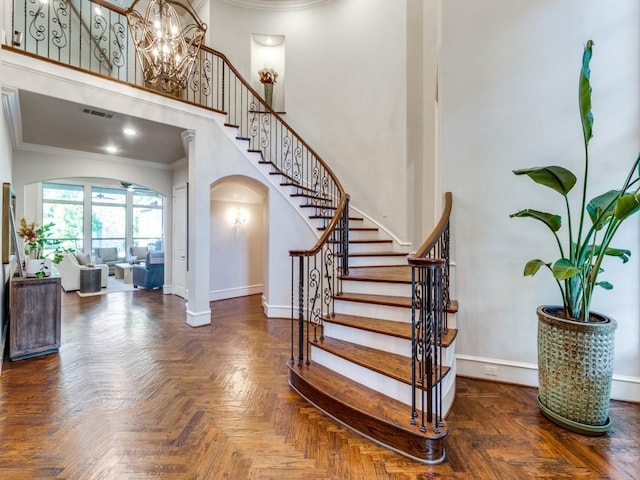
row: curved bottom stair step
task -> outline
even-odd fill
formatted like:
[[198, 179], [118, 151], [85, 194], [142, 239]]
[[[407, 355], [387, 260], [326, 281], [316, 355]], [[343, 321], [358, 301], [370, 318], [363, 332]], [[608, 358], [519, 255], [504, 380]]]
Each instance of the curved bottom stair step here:
[[406, 405], [368, 388], [317, 364], [297, 366], [288, 363], [289, 373], [289, 383], [292, 388], [310, 403], [340, 423], [369, 439], [400, 454], [425, 464], [435, 464], [443, 462], [445, 458], [445, 438], [448, 433], [448, 426], [443, 421], [437, 429], [432, 425], [427, 425], [426, 431], [422, 432], [420, 426], [411, 424], [411, 409]]

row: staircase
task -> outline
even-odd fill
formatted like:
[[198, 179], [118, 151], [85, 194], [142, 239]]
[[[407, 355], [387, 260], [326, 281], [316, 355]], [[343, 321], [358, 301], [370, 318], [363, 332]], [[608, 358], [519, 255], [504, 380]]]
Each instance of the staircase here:
[[[202, 45], [187, 88], [170, 101], [184, 101], [224, 116], [225, 129], [244, 151], [276, 179], [273, 183], [287, 193], [318, 230], [320, 239], [312, 249], [291, 251], [292, 290], [291, 355], [289, 363], [289, 384], [307, 400], [343, 424], [382, 445], [426, 464], [442, 462], [445, 457], [444, 440], [449, 431], [444, 420], [455, 396], [455, 303], [449, 300], [448, 249], [448, 225], [452, 199], [448, 193], [444, 215], [430, 237], [412, 257], [370, 221], [349, 208], [349, 197], [327, 164], [312, 149], [261, 97], [243, 78], [223, 54]], [[80, 0], [91, 21], [118, 35], [118, 41], [109, 41], [106, 36], [94, 39], [100, 46], [87, 55], [69, 55], [67, 50], [79, 42], [79, 30], [57, 21], [58, 10], [41, 7], [42, 15], [31, 20], [21, 8], [13, 12], [13, 25], [22, 32], [31, 21], [39, 33], [22, 44], [1, 48], [38, 57], [103, 77], [108, 76], [144, 89], [132, 47], [125, 39], [126, 12], [117, 6], [103, 5], [99, 12], [87, 0]], [[106, 73], [103, 69], [106, 58], [118, 60]], [[63, 37], [71, 40], [63, 45], [50, 40]], [[54, 43], [57, 48], [40, 48]]]
[[[412, 374], [417, 369], [412, 363], [413, 327], [412, 268], [409, 264], [409, 255], [375, 224], [347, 206], [341, 216], [339, 187], [332, 190], [321, 187], [325, 182], [302, 180], [295, 170], [293, 161], [285, 161], [270, 155], [272, 119], [260, 111], [235, 124], [228, 121], [224, 124], [239, 147], [251, 154], [267, 175], [275, 177], [275, 184], [284, 189], [321, 236], [315, 261], [306, 251], [292, 252], [292, 261], [298, 255], [311, 280], [303, 289], [309, 304], [295, 305], [305, 318], [297, 326], [292, 318], [292, 338], [306, 332], [309, 342], [299, 341], [298, 351], [308, 351], [295, 360], [293, 344], [289, 365], [289, 382], [292, 388], [316, 407], [342, 424], [383, 446], [424, 464], [440, 463], [446, 458], [445, 441], [448, 431], [444, 418], [451, 407], [455, 396], [455, 339], [458, 331], [454, 327], [457, 302], [447, 302], [447, 323], [440, 340], [442, 351], [437, 372], [432, 373], [432, 387], [418, 385], [418, 394]], [[438, 405], [438, 411], [432, 411], [431, 404]], [[342, 244], [346, 237], [349, 243], [345, 249]], [[305, 274], [297, 272], [297, 281]], [[255, 122], [261, 128], [251, 128]], [[295, 291], [296, 279], [291, 280]]]
[[[323, 331], [312, 339], [308, 362], [290, 365], [289, 384], [302, 396], [329, 416], [375, 442], [413, 459], [428, 464], [441, 462], [445, 459], [444, 439], [449, 431], [443, 421], [428, 429], [414, 418], [423, 414], [419, 411], [412, 415], [411, 361], [412, 341], [412, 278], [407, 253], [393, 249], [392, 239], [385, 239], [377, 227], [367, 224], [361, 216], [349, 215], [349, 274], [340, 275], [342, 290], [334, 295], [334, 313], [322, 317]], [[442, 405], [445, 417], [453, 402], [455, 393], [455, 339], [458, 331], [452, 327], [457, 306], [454, 301], [448, 308], [449, 326], [442, 340], [444, 351], [441, 384], [443, 394]]]

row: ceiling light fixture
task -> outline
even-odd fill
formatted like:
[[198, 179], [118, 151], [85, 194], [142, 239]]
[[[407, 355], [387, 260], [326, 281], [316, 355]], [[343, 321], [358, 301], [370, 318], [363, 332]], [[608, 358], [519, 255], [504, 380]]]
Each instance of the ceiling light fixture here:
[[[207, 26], [201, 22], [191, 5], [172, 0], [150, 0], [144, 17], [134, 9], [139, 0], [136, 0], [126, 12], [130, 30], [146, 82], [152, 87], [164, 93], [170, 94], [185, 88], [192, 71], [196, 57], [203, 41]], [[185, 18], [194, 23], [188, 23], [183, 29], [181, 18]]]
[[112, 154], [114, 154], [118, 152], [118, 148], [117, 147], [112, 145], [108, 145], [103, 148], [109, 153]]
[[138, 132], [135, 130], [131, 128], [125, 128], [124, 127], [123, 132], [126, 136], [136, 136]]

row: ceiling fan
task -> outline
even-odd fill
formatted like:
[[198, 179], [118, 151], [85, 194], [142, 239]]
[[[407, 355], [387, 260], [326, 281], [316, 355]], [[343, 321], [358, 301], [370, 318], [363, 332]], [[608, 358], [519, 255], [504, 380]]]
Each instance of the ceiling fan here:
[[116, 200], [115, 198], [106, 196], [101, 192], [100, 192], [96, 195], [96, 199], [105, 200]]
[[132, 191], [147, 192], [151, 191], [151, 190], [145, 187], [133, 184], [129, 182], [121, 181], [120, 183], [125, 190]]

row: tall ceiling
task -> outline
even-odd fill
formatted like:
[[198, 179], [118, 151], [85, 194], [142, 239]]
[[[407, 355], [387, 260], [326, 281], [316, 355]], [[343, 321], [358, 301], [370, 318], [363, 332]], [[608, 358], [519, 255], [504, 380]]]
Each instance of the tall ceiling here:
[[[14, 128], [18, 128], [18, 142], [24, 145], [34, 145], [87, 152], [159, 163], [168, 165], [185, 157], [181, 134], [183, 129], [145, 119], [94, 108], [90, 105], [75, 103], [25, 91], [19, 91], [19, 105], [11, 112]], [[131, 137], [124, 133], [124, 128], [133, 130], [137, 133]], [[118, 149], [114, 152], [107, 151], [108, 145]]]

